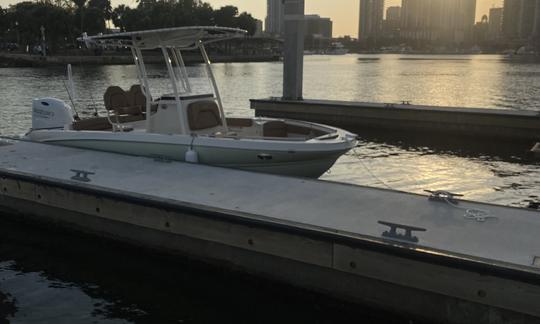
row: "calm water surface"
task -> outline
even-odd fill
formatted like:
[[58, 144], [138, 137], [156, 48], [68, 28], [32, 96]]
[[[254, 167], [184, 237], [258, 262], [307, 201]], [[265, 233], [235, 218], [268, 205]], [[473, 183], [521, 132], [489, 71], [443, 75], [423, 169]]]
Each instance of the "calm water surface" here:
[[[66, 250], [56, 238], [13, 224], [0, 224], [8, 234], [1, 236], [0, 259], [0, 324], [5, 313], [20, 322], [40, 322], [38, 317], [48, 315], [51, 322], [214, 322], [223, 318], [240, 322], [277, 322], [289, 318], [296, 322], [332, 322], [326, 314], [342, 314], [341, 320], [373, 313], [283, 288], [273, 288], [254, 279], [228, 278], [229, 274], [220, 273], [189, 264], [178, 265], [147, 255], [139, 256], [128, 251], [120, 263], [114, 256], [125, 251], [120, 246], [105, 254], [110, 248], [101, 245], [94, 247], [85, 240]], [[305, 70], [304, 97], [311, 98], [380, 102], [398, 102], [405, 100], [418, 104], [476, 107], [540, 111], [540, 64], [509, 61], [500, 56], [451, 56], [348, 55], [336, 57], [316, 56], [306, 57]], [[431, 139], [425, 135], [367, 134], [362, 135], [360, 146], [341, 159], [322, 179], [422, 193], [424, 189], [443, 189], [465, 194], [465, 198], [504, 205], [523, 206], [540, 198], [540, 164], [527, 155], [528, 146], [509, 143], [474, 143], [453, 138]], [[51, 96], [68, 100], [64, 85], [64, 68], [10, 68], [0, 70], [0, 132], [5, 135], [23, 134], [29, 127], [31, 100], [37, 97]], [[241, 116], [254, 114], [249, 108], [249, 99], [281, 95], [282, 63], [231, 63], [214, 66], [228, 115]], [[117, 85], [127, 88], [137, 82], [134, 69], [129, 66], [106, 66], [102, 67], [74, 67], [78, 98], [76, 106], [82, 115], [94, 112], [88, 106], [94, 104], [102, 108], [102, 96], [108, 85]], [[166, 70], [151, 66], [152, 84], [166, 92], [165, 78]], [[188, 72], [193, 76], [200, 76], [203, 68], [195, 66]], [[76, 241], [80, 239], [67, 236], [65, 240]], [[268, 314], [263, 318], [252, 318], [258, 314]], [[387, 319], [370, 322], [388, 322], [394, 319]], [[38, 237], [29, 242], [27, 237]]]

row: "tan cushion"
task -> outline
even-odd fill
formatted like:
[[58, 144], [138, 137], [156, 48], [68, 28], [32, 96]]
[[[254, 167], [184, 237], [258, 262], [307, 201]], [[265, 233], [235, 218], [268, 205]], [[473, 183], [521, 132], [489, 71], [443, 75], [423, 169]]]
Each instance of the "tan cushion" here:
[[211, 128], [216, 127], [222, 125], [222, 121], [220, 117], [220, 113], [217, 104], [213, 101], [200, 101], [192, 103], [188, 106], [188, 119], [189, 125], [191, 130], [198, 130]]
[[145, 110], [146, 108], [146, 97], [143, 92], [141, 86], [137, 84], [138, 85], [132, 85], [129, 91], [128, 90], [128, 95], [130, 102], [131, 105], [140, 109], [141, 112]]
[[124, 90], [117, 86], [108, 87], [104, 95], [104, 101], [106, 109], [115, 111], [119, 108], [123, 108], [131, 106], [128, 96]]

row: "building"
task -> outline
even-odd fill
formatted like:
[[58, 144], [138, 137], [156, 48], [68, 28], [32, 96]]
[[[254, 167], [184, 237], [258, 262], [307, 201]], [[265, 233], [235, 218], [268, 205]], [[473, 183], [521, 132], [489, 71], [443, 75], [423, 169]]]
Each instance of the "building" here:
[[503, 13], [503, 8], [491, 8], [489, 12], [488, 39], [491, 40], [498, 40], [500, 39], [502, 35]]
[[385, 1], [383, 0], [360, 0], [359, 30], [358, 35], [358, 40], [376, 39], [382, 36]]
[[325, 38], [332, 39], [333, 27], [333, 21], [329, 18], [324, 18], [317, 15], [305, 15], [305, 35], [319, 36]]
[[305, 23], [305, 48], [309, 50], [314, 50], [323, 49], [327, 48], [330, 44], [332, 39], [333, 29], [333, 21], [329, 18], [320, 17], [319, 15], [305, 15], [304, 21]]
[[388, 7], [386, 11], [386, 20], [389, 21], [400, 21], [401, 15], [401, 7], [399, 6], [391, 6], [393, 7]]
[[519, 27], [519, 31], [518, 29], [520, 39], [526, 39], [532, 36], [534, 24], [535, 15], [536, 1], [534, 0], [521, 0], [520, 10]]
[[537, 30], [538, 22], [540, 13], [539, 12], [540, 1], [534, 0], [505, 0], [504, 3], [503, 14], [502, 33], [507, 40], [528, 40], [538, 33]]
[[476, 0], [403, 0], [401, 12], [401, 29], [400, 33], [401, 37], [406, 39], [431, 43], [437, 43], [441, 45], [457, 45], [466, 44], [472, 42], [476, 11]]
[[519, 33], [521, 22], [520, 24], [521, 4], [522, 0], [505, 0], [503, 8], [503, 19], [502, 32], [505, 38], [510, 39], [515, 39], [519, 38], [520, 31]]
[[254, 34], [255, 37], [259, 37], [263, 35], [263, 22], [261, 20], [257, 19], [255, 21], [256, 26]]
[[393, 6], [386, 9], [386, 15], [385, 19], [383, 23], [383, 29], [384, 37], [389, 38], [399, 38], [399, 34], [401, 21], [401, 6]]
[[284, 31], [284, 6], [282, 0], [267, 0], [267, 15], [265, 21], [265, 32], [271, 35], [277, 36], [281, 36]]

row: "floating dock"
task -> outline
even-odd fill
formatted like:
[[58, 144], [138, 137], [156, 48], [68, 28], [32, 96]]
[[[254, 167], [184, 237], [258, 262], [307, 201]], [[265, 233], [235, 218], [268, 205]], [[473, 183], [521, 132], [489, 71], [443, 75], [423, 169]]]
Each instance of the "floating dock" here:
[[19, 141], [0, 142], [0, 211], [3, 216], [62, 225], [69, 228], [186, 256], [313, 290], [350, 301], [362, 303], [416, 318], [449, 323], [540, 323], [540, 213], [536, 211], [456, 200], [446, 193], [434, 193], [432, 197], [353, 185], [253, 173], [243, 171]]
[[540, 141], [540, 112], [536, 111], [472, 108], [442, 107], [419, 105], [414, 105], [404, 101], [400, 104], [353, 102], [322, 100], [284, 100], [277, 98], [251, 100], [251, 106], [257, 116], [303, 120], [326, 124], [346, 129], [361, 134], [363, 130], [368, 129], [399, 131], [414, 131], [501, 139], [511, 141], [522, 141], [533, 142]]

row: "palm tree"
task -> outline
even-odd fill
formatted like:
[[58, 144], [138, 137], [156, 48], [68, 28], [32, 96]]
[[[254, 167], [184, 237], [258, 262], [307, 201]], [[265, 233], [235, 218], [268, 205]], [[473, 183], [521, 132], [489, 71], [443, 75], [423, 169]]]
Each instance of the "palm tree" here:
[[75, 5], [76, 6], [80, 16], [80, 30], [81, 34], [83, 31], [84, 23], [84, 13], [83, 15], [85, 5], [87, 0], [71, 0]]

